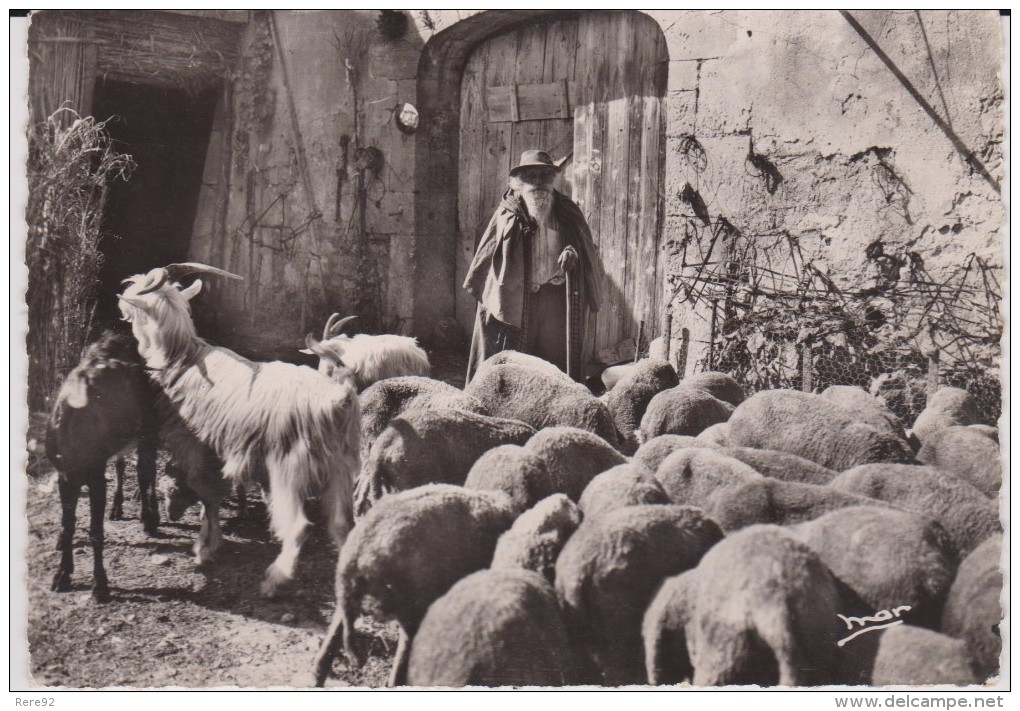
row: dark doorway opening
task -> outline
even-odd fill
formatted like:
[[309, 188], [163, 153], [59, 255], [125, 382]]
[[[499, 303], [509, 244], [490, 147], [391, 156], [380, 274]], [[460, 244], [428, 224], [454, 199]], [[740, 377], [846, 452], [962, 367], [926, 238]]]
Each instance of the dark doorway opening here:
[[111, 186], [103, 220], [104, 239], [100, 246], [104, 256], [95, 322], [102, 325], [120, 317], [116, 302], [122, 279], [168, 263], [187, 260], [215, 106], [222, 89], [216, 86], [197, 92], [174, 87], [101, 80], [96, 83], [92, 114], [99, 120], [108, 120], [107, 128], [117, 150], [131, 155], [137, 166], [128, 181], [118, 181]]

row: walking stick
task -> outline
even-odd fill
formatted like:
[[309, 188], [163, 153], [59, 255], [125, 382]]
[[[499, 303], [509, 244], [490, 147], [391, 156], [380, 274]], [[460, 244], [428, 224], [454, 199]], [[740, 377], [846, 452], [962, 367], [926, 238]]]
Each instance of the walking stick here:
[[569, 377], [573, 377], [572, 370], [572, 343], [571, 326], [572, 322], [571, 318], [572, 286], [572, 269], [565, 270], [566, 304], [566, 373]]

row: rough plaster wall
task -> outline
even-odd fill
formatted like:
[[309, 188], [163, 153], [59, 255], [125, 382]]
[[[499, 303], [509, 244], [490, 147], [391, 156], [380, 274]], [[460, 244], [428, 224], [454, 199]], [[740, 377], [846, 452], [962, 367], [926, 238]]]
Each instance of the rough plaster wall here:
[[[873, 277], [863, 249], [873, 240], [882, 239], [890, 250], [908, 248], [919, 251], [935, 277], [956, 266], [972, 251], [1001, 266], [1000, 228], [1003, 214], [998, 195], [984, 178], [971, 172], [946, 136], [840, 14], [834, 11], [770, 13], [698, 12], [651, 13], [663, 27], [670, 50], [665, 243], [675, 238], [690, 208], [678, 196], [685, 182], [699, 188], [712, 218], [722, 215], [748, 236], [786, 231], [798, 238], [806, 254], [841, 286], [870, 286]], [[1001, 178], [1002, 98], [999, 80], [1001, 49], [999, 21], [995, 12], [921, 12], [930, 58], [916, 12], [858, 11], [857, 19], [995, 177]], [[702, 357], [697, 341], [708, 341], [707, 318], [674, 301], [674, 336], [685, 326], [693, 338], [687, 371]], [[756, 153], [766, 155], [783, 177], [772, 194], [760, 176], [746, 165], [750, 137]], [[684, 136], [694, 135], [705, 148], [709, 166], [698, 175], [679, 154]], [[884, 161], [902, 181], [901, 190], [891, 193], [875, 175], [880, 168], [876, 148], [888, 153]]]

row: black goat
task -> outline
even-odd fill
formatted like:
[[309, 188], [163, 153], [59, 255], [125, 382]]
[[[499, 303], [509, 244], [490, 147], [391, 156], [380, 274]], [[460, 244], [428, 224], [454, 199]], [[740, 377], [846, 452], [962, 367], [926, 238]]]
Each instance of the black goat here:
[[145, 373], [133, 337], [108, 331], [87, 348], [81, 361], [69, 374], [60, 390], [49, 419], [46, 436], [46, 452], [59, 474], [58, 484], [62, 508], [62, 526], [58, 544], [62, 560], [51, 584], [54, 591], [69, 590], [74, 565], [72, 545], [76, 522], [76, 510], [81, 488], [88, 485], [90, 506], [90, 538], [94, 555], [93, 597], [101, 603], [110, 599], [109, 586], [103, 563], [104, 533], [103, 524], [106, 502], [105, 468], [109, 459], [117, 454], [117, 486], [110, 518], [122, 517], [123, 452], [138, 444], [138, 483], [142, 506], [141, 518], [147, 533], [156, 534], [159, 522], [155, 487], [158, 422], [153, 405], [154, 389]]

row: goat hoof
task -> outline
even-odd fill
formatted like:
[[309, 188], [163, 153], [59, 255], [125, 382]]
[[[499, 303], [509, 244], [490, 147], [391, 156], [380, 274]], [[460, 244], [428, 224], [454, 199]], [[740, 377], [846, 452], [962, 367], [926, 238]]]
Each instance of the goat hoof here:
[[281, 589], [288, 581], [288, 579], [280, 575], [271, 569], [267, 574], [260, 586], [260, 592], [263, 598], [272, 599], [279, 597], [281, 593]]
[[111, 594], [109, 588], [104, 586], [105, 587], [95, 587], [92, 591], [92, 597], [95, 602], [104, 604], [111, 601]]
[[66, 592], [71, 590], [71, 577], [69, 574], [62, 572], [58, 572], [54, 577], [51, 586], [51, 591], [56, 592]]

